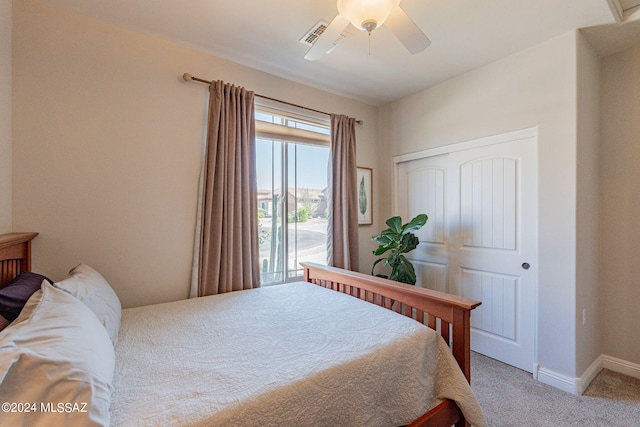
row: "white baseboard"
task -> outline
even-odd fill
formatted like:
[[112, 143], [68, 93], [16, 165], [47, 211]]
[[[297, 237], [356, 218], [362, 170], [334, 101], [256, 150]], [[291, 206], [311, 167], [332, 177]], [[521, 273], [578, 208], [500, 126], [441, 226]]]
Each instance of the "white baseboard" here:
[[[580, 377], [574, 378], [537, 366], [537, 379], [541, 382], [572, 394], [582, 395], [593, 380], [603, 368], [631, 377], [640, 379], [640, 364], [630, 362], [610, 356], [604, 355], [600, 355], [587, 369]], [[534, 379], [536, 375], [534, 371]]]
[[618, 373], [626, 375], [631, 377], [640, 379], [640, 364], [630, 362], [610, 356], [605, 355], [601, 355], [602, 361], [602, 367]]
[[596, 359], [587, 369], [580, 377], [576, 378], [576, 394], [582, 395], [587, 388], [603, 367], [603, 355], [599, 355]]
[[542, 367], [538, 367], [537, 376], [538, 381], [543, 383], [554, 387], [572, 394], [576, 394], [576, 379], [558, 373], [547, 369]]

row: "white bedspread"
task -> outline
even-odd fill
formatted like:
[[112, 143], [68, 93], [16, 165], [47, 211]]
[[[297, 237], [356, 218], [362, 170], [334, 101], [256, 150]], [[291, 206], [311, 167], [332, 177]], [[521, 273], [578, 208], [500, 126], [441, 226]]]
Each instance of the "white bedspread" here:
[[366, 302], [302, 282], [202, 298], [123, 310], [120, 334], [116, 352], [115, 388], [111, 408], [112, 426], [389, 426], [407, 424], [426, 412], [438, 399], [449, 398], [456, 400], [470, 423], [480, 426], [487, 425], [475, 398], [445, 343], [436, 333], [412, 320]]

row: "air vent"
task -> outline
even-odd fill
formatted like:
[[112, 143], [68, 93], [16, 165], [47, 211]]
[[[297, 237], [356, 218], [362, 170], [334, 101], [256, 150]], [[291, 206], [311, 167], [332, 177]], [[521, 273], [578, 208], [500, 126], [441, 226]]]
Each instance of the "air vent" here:
[[312, 46], [326, 29], [328, 27], [328, 23], [324, 21], [320, 20], [298, 41], [309, 46]]
[[[327, 28], [329, 24], [321, 19], [300, 39], [300, 43], [311, 46], [316, 42]], [[349, 33], [345, 31], [340, 34], [337, 39], [333, 42], [333, 46], [329, 49], [328, 53], [329, 52], [346, 39], [350, 37]]]

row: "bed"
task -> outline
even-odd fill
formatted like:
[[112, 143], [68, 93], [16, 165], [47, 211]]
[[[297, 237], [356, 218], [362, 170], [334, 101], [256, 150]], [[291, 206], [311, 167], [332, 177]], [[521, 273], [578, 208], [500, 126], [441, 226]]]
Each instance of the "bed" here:
[[[15, 411], [0, 412], [0, 420], [46, 420], [48, 425], [63, 424], [82, 417], [87, 425], [137, 425], [407, 425], [416, 426], [487, 425], [470, 387], [470, 312], [479, 302], [344, 270], [305, 263], [304, 281], [215, 296], [122, 310], [100, 309], [95, 302], [110, 301], [107, 292], [92, 300], [81, 290], [86, 280], [105, 280], [89, 267], [72, 270], [69, 277], [52, 285], [43, 281], [41, 290], [28, 300], [24, 311], [34, 310], [37, 298], [52, 299], [63, 306], [74, 305], [85, 321], [73, 321], [75, 328], [89, 328], [96, 319], [105, 326], [73, 333], [83, 338], [74, 345], [75, 353], [86, 354], [82, 361], [74, 360], [69, 369], [76, 369], [63, 379], [96, 372], [89, 387], [77, 387], [61, 395], [57, 384], [49, 393], [17, 390], [25, 379], [10, 370], [1, 375], [0, 400], [15, 399], [23, 403], [33, 403], [37, 413], [15, 405]], [[30, 267], [31, 240], [36, 233], [14, 233], [0, 237], [0, 287]], [[28, 323], [23, 313], [0, 334], [0, 365], [8, 362], [5, 353], [19, 351], [20, 324]], [[88, 400], [95, 413], [84, 412], [72, 406]], [[71, 320], [73, 310], [63, 310]], [[78, 374], [78, 364], [87, 363]], [[51, 309], [59, 317], [60, 309]], [[96, 395], [102, 399], [93, 405]], [[55, 375], [61, 375], [56, 364]]]

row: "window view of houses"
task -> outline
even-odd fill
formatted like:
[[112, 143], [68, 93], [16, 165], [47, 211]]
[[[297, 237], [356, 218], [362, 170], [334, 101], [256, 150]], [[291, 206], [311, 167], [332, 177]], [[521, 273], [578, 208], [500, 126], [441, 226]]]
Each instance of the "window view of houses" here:
[[326, 264], [327, 256], [328, 172], [329, 150], [327, 146], [257, 138], [257, 167], [258, 195], [257, 199], [260, 247], [260, 263], [261, 283], [265, 285], [281, 283], [299, 278], [303, 272], [300, 262], [314, 262]]
[[[308, 261], [326, 264], [327, 210], [327, 188], [320, 189], [300, 188], [289, 188], [286, 195], [286, 203], [280, 188], [274, 191], [266, 190], [258, 190], [258, 208], [260, 239], [261, 279], [263, 284], [284, 282], [289, 278], [299, 277], [302, 273], [302, 268], [298, 263]], [[283, 222], [287, 225], [286, 249], [283, 243], [285, 239], [282, 226]], [[281, 213], [285, 211], [286, 206], [286, 217]], [[287, 267], [285, 271], [285, 260]]]

